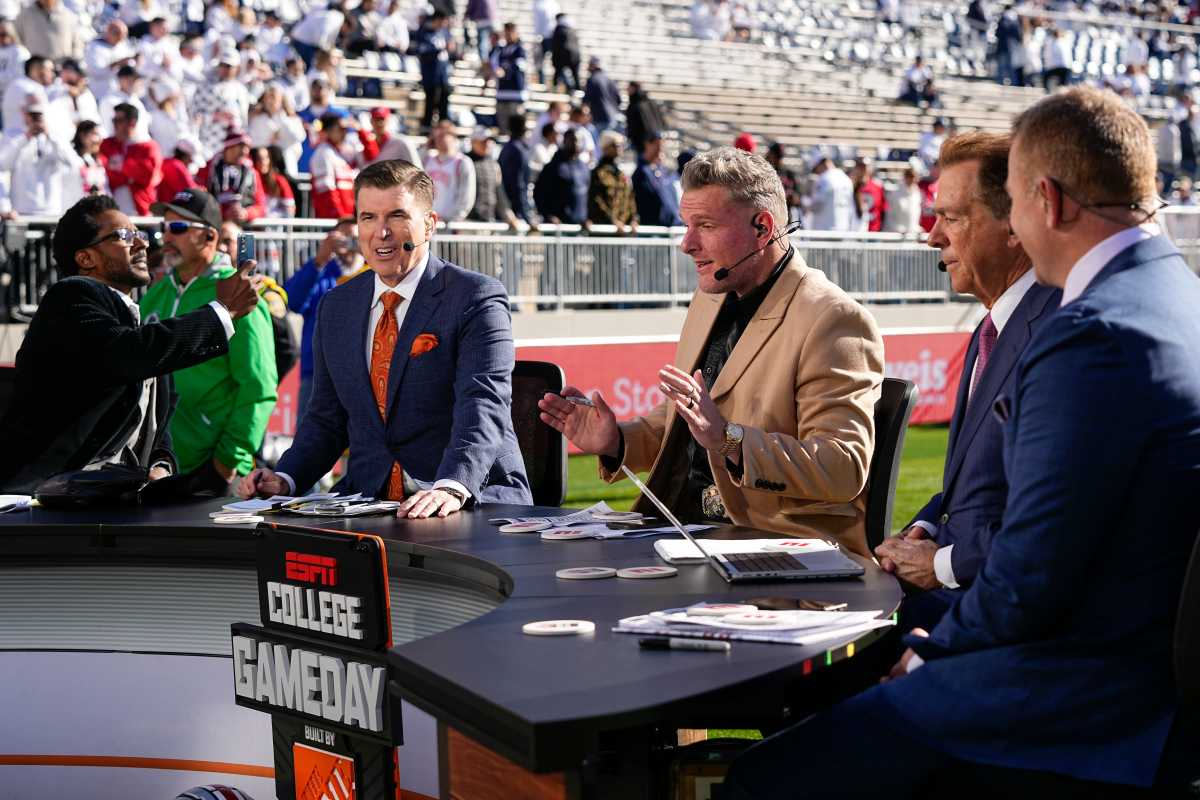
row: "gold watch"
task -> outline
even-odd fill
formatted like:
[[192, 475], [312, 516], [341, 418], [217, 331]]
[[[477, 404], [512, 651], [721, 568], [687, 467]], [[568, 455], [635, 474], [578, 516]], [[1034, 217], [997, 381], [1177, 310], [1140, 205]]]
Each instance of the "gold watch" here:
[[728, 422], [725, 427], [724, 432], [724, 441], [718, 451], [719, 455], [727, 457], [736, 451], [741, 447], [744, 436], [744, 430], [742, 426], [733, 422]]

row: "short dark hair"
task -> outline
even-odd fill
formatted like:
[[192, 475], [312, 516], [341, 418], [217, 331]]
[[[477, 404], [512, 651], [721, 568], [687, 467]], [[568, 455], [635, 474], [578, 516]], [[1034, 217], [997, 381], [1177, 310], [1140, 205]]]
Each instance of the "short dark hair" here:
[[83, 138], [100, 127], [95, 121], [85, 119], [78, 123], [76, 131], [72, 141], [72, 146], [77, 154], [82, 154], [83, 144]]
[[322, 115], [319, 119], [322, 130], [326, 130], [331, 127], [344, 127], [344, 121], [342, 117], [335, 113], [327, 113]]
[[67, 210], [58, 223], [54, 232], [52, 246], [56, 267], [60, 276], [65, 277], [77, 275], [80, 269], [75, 260], [76, 253], [98, 238], [101, 227], [98, 217], [105, 212], [120, 210], [112, 196], [96, 194], [84, 197]]
[[114, 113], [118, 113], [124, 116], [130, 121], [136, 123], [139, 118], [139, 112], [136, 106], [128, 103], [119, 103], [114, 108]]
[[433, 209], [434, 188], [432, 180], [420, 167], [401, 159], [392, 159], [372, 163], [359, 172], [354, 182], [354, 193], [356, 204], [359, 191], [365, 187], [385, 189], [399, 187], [410, 192], [421, 206], [427, 209]]
[[523, 115], [515, 115], [509, 119], [509, 130], [511, 138], [516, 139], [523, 138], [527, 131], [527, 118]]
[[44, 62], [50, 61], [50, 59], [44, 56], [35, 54], [26, 60], [24, 66], [24, 74], [28, 77], [33, 69]]

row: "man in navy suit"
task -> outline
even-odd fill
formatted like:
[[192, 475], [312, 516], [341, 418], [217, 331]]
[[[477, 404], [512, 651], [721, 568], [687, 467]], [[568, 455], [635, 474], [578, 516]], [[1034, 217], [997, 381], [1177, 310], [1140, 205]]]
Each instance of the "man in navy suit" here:
[[1144, 121], [1112, 92], [1080, 87], [1046, 97], [1017, 117], [1007, 179], [1014, 230], [1034, 263], [1039, 282], [1063, 288], [1062, 306], [1037, 334], [1018, 362], [1014, 391], [992, 406], [1006, 420], [1004, 454], [1009, 491], [1003, 522], [974, 581], [928, 635], [914, 631], [891, 679], [753, 747], [734, 763], [726, 782], [726, 798], [911, 796], [951, 770], [963, 782], [987, 764], [987, 781], [1012, 783], [1009, 796], [1041, 796], [1033, 788], [1101, 783], [1143, 787], [1171, 782], [1160, 766], [1197, 745], [1183, 734], [1171, 661], [1173, 629], [1185, 571], [1200, 523], [1200, 282], [1153, 221], [1157, 208], [1154, 142]]
[[238, 486], [241, 496], [292, 494], [321, 478], [349, 446], [349, 467], [338, 490], [405, 500], [397, 514], [414, 518], [452, 514], [472, 501], [532, 504], [529, 486], [511, 419], [511, 379], [514, 351], [506, 293], [499, 282], [431, 256], [428, 247], [438, 218], [433, 206], [433, 185], [427, 173], [404, 160], [379, 161], [360, 172], [355, 181], [356, 213], [362, 251], [371, 269], [328, 292], [318, 309], [313, 340], [314, 371], [312, 396], [291, 448], [279, 460], [276, 471], [255, 469]]
[[1031, 261], [1009, 226], [1011, 201], [1006, 191], [1010, 136], [972, 131], [952, 137], [943, 144], [939, 157], [941, 175], [934, 209], [936, 220], [928, 244], [939, 249], [954, 291], [977, 297], [988, 312], [972, 336], [959, 383], [941, 492], [934, 496], [901, 534], [882, 543], [875, 551], [883, 567], [915, 590], [906, 599], [901, 621], [907, 628], [933, 626], [956, 596], [974, 580], [987, 554], [992, 537], [1000, 527], [1008, 489], [1002, 457], [1003, 427], [990, 411], [998, 396], [1013, 394], [1017, 361], [1034, 334], [1057, 310], [1062, 292], [1036, 283]]

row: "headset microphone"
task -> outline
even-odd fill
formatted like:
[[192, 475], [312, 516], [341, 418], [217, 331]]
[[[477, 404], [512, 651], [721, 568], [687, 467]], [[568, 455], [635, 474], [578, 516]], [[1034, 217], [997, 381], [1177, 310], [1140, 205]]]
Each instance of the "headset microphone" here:
[[937, 269], [942, 272], [947, 272], [947, 267], [944, 261], [940, 260], [937, 264]]
[[[718, 281], [724, 280], [730, 273], [734, 269], [775, 242], [785, 237], [798, 230], [802, 227], [802, 221], [794, 221], [785, 227], [782, 232], [771, 238], [765, 245], [756, 248], [728, 267], [723, 267], [715, 271], [713, 275], [714, 279]], [[765, 227], [760, 224], [753, 224], [760, 231]]]
[[402, 249], [406, 252], [413, 252], [418, 245], [411, 241], [407, 241], [402, 244]]

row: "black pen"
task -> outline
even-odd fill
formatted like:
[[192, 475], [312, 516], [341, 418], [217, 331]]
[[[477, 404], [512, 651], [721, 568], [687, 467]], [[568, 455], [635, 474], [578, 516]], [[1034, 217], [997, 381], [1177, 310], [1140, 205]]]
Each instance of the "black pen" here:
[[732, 649], [730, 643], [725, 641], [714, 641], [699, 639], [659, 637], [655, 638], [641, 638], [637, 641], [642, 649], [665, 650], [684, 650], [714, 652], [728, 652]]

